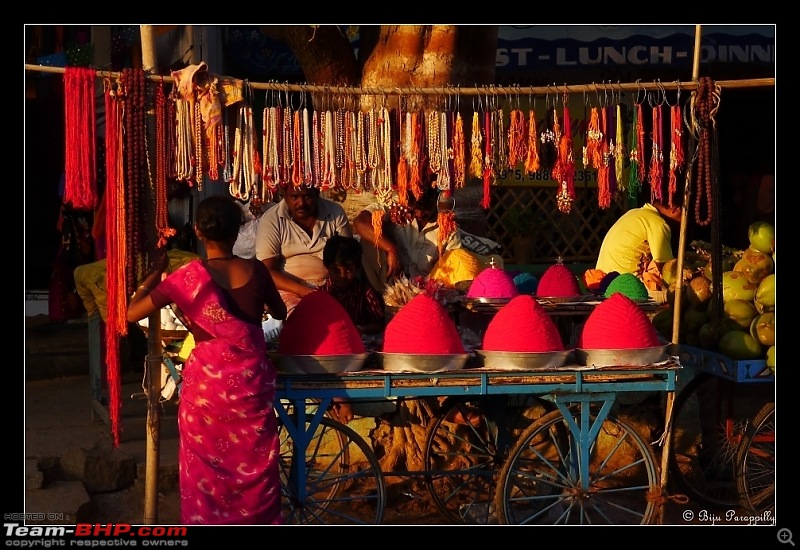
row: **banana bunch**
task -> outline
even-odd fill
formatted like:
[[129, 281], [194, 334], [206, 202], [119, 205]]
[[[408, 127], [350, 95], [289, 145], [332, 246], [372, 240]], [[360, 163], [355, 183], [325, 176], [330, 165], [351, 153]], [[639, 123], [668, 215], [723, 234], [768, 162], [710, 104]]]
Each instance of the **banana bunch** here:
[[425, 291], [423, 288], [403, 274], [402, 276], [396, 277], [392, 281], [388, 283], [383, 295], [386, 306], [395, 307], [402, 307], [417, 295]]

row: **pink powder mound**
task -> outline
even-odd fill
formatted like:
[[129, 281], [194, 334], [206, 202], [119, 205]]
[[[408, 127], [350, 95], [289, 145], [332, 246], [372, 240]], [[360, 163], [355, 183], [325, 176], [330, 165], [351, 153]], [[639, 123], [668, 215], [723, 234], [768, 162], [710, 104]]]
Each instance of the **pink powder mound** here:
[[330, 293], [320, 290], [308, 294], [300, 300], [292, 313], [284, 322], [280, 334], [277, 353], [289, 355], [345, 355], [366, 353], [365, 347], [358, 331], [342, 305]]
[[551, 318], [532, 295], [520, 295], [510, 300], [502, 309], [497, 312], [487, 327], [483, 342], [483, 349], [490, 351], [529, 352], [544, 352], [563, 351], [564, 347], [558, 330]]
[[587, 349], [634, 349], [660, 346], [657, 330], [644, 311], [640, 308], [629, 298], [621, 293], [615, 293], [595, 307], [589, 316], [576, 344], [578, 348]]
[[425, 293], [417, 295], [399, 310], [387, 325], [385, 329], [383, 351], [389, 353], [430, 354], [463, 354], [465, 351], [454, 321], [449, 317], [444, 307], [437, 301]]
[[547, 268], [540, 278], [537, 290], [536, 295], [540, 297], [572, 297], [582, 295], [577, 277], [573, 274], [567, 266], [563, 264], [556, 264]]
[[473, 281], [467, 293], [467, 298], [511, 298], [520, 295], [513, 278], [510, 274], [501, 269], [490, 268], [482, 270], [479, 274]]

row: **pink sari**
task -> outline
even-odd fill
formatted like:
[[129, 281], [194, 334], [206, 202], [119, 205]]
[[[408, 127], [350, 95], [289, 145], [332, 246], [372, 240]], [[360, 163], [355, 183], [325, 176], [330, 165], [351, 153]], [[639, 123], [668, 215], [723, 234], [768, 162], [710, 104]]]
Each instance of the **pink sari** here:
[[268, 358], [262, 329], [228, 314], [223, 296], [201, 261], [192, 261], [170, 275], [158, 286], [158, 290], [171, 298], [194, 327], [200, 327], [213, 336], [213, 340], [197, 342], [184, 366], [179, 408], [179, 471], [182, 524], [283, 524], [280, 512], [279, 445], [274, 404], [276, 371]]

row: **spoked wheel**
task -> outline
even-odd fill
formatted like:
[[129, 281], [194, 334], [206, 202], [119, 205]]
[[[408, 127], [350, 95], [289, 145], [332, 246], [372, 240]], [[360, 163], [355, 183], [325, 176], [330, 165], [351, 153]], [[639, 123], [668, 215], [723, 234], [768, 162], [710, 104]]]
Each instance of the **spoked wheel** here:
[[382, 471], [371, 447], [352, 429], [324, 416], [311, 438], [305, 453], [305, 495], [299, 495], [295, 485], [291, 481], [294, 442], [285, 426], [279, 421], [281, 479], [282, 491], [282, 510], [285, 522], [289, 524], [377, 524], [381, 522], [385, 510], [386, 492]]
[[738, 451], [737, 462], [737, 484], [741, 502], [752, 514], [760, 514], [766, 511], [774, 511], [775, 471], [775, 408], [774, 401], [766, 404], [756, 416], [747, 431]]
[[429, 430], [425, 446], [425, 479], [426, 485], [438, 509], [453, 523], [472, 524], [497, 523], [493, 502], [497, 475], [517, 436], [536, 419], [553, 408], [552, 404], [532, 396], [515, 395], [511, 396], [492, 396], [473, 399], [453, 397], [447, 399]]
[[[570, 425], [560, 411], [553, 411], [539, 419], [521, 435], [503, 467], [498, 478], [495, 503], [500, 521], [506, 524], [648, 524], [656, 518], [656, 505], [649, 496], [652, 490], [658, 488], [658, 468], [653, 451], [635, 430], [621, 420], [607, 417], [589, 451], [589, 470], [587, 483], [581, 483], [578, 464], [580, 446], [570, 429]], [[580, 425], [580, 410], [572, 412], [572, 422]], [[596, 420], [592, 414], [589, 420], [593, 426]]]
[[740, 503], [734, 469], [737, 452], [748, 422], [768, 400], [772, 398], [773, 388], [770, 384], [762, 383], [741, 384], [707, 373], [700, 373], [691, 380], [675, 398], [673, 410], [673, 428], [671, 432], [671, 442], [670, 473], [679, 490], [685, 492], [691, 500], [717, 507], [736, 506]]

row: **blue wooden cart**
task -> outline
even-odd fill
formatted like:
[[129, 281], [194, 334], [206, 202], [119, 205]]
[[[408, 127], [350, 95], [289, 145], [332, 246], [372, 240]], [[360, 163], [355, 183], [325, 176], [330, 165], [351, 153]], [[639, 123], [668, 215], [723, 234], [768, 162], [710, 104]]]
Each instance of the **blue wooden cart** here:
[[[480, 406], [486, 420], [478, 426], [449, 422], [443, 412], [431, 426], [426, 447], [425, 470], [402, 475], [422, 475], [442, 509], [465, 523], [550, 524], [569, 523], [648, 524], [660, 519], [660, 468], [650, 444], [611, 411], [617, 395], [624, 392], [673, 392], [681, 365], [675, 356], [657, 364], [604, 367], [567, 366], [542, 370], [498, 370], [474, 368], [433, 373], [412, 373], [371, 370], [339, 374], [279, 374], [276, 407], [280, 419], [284, 516], [291, 523], [346, 524], [353, 523], [380, 524], [386, 505], [385, 475], [370, 445], [353, 430], [324, 414], [333, 397], [366, 399], [446, 397], [451, 406]], [[542, 408], [537, 417], [519, 425], [511, 416], [529, 409], [534, 400]]]

